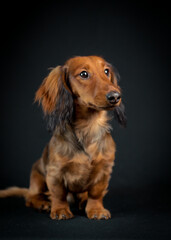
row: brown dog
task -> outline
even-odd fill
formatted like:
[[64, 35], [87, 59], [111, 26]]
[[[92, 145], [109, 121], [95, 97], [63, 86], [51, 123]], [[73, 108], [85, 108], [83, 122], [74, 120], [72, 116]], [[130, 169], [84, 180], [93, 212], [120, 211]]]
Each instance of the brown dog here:
[[52, 219], [68, 219], [73, 217], [67, 199], [67, 195], [74, 193], [78, 198], [80, 202], [80, 208], [86, 200], [87, 201], [85, 210], [89, 219], [109, 219], [111, 216], [109, 211], [103, 207], [103, 198], [106, 193], [115, 156], [115, 144], [110, 134], [110, 130], [108, 110], [114, 110], [114, 114], [121, 125], [125, 125], [126, 121], [123, 104], [121, 102], [121, 90], [117, 82], [117, 75], [110, 64], [106, 62], [103, 58], [95, 56], [90, 56], [86, 57], [75, 57], [68, 60], [64, 66], [58, 66], [51, 71], [49, 75], [45, 79], [36, 93], [35, 100], [42, 104], [43, 111], [48, 118], [49, 128], [53, 133], [51, 140], [44, 150], [41, 158], [33, 165], [30, 180], [30, 189], [13, 187], [0, 191], [0, 197], [17, 196], [24, 196], [26, 200], [26, 206], [31, 206], [37, 209], [47, 210], [51, 210], [50, 215]]

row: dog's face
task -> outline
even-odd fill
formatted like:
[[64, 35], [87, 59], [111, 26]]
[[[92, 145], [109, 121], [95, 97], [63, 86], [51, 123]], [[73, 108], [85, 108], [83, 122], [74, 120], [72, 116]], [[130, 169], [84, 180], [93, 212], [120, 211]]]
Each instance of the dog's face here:
[[100, 57], [94, 56], [87, 57], [76, 57], [71, 59], [66, 62], [65, 68], [68, 74], [69, 82], [71, 90], [78, 104], [86, 106], [90, 108], [93, 108], [97, 110], [110, 110], [117, 106], [119, 106], [121, 102], [121, 91], [117, 83], [117, 79], [111, 65], [104, 60]]
[[41, 102], [45, 114], [49, 116], [50, 129], [53, 130], [57, 124], [61, 129], [65, 127], [66, 123], [71, 124], [73, 119], [74, 109], [73, 105], [76, 104], [90, 108], [94, 109], [97, 111], [106, 110], [110, 110], [114, 109], [114, 115], [121, 125], [125, 126], [126, 122], [126, 119], [124, 111], [124, 106], [121, 99], [121, 90], [118, 84], [117, 79], [117, 75], [110, 64], [106, 62], [103, 58], [95, 56], [90, 56], [86, 57], [75, 57], [70, 59], [66, 62], [64, 66], [58, 66], [51, 71], [48, 76], [44, 80], [40, 87], [36, 93], [35, 101]]

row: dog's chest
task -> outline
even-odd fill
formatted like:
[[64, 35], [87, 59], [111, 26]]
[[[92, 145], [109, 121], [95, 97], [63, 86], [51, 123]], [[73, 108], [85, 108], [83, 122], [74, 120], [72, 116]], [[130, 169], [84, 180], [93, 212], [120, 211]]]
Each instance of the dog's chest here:
[[[112, 145], [111, 141], [111, 137], [109, 134], [109, 126], [104, 124], [105, 125], [101, 126], [101, 121], [95, 124], [89, 124], [90, 128], [88, 129], [86, 124], [80, 128], [75, 129], [75, 134], [79, 143], [82, 145], [83, 150], [75, 152], [73, 158], [68, 161], [62, 170], [63, 179], [64, 181], [65, 187], [67, 187], [69, 191], [74, 192], [82, 192], [87, 191], [90, 186], [94, 184], [102, 178], [105, 174], [109, 174], [113, 165], [113, 149], [112, 152], [112, 165], [110, 162], [110, 156], [107, 156], [110, 151]], [[79, 126], [79, 124], [76, 125]]]
[[[63, 178], [65, 186], [71, 192], [78, 192], [76, 193], [87, 191], [90, 186], [93, 185], [102, 179], [104, 175], [109, 175], [112, 171], [113, 161], [113, 157], [111, 162], [110, 159], [105, 159], [105, 155], [104, 157], [102, 153], [95, 154], [97, 153], [93, 153], [93, 155], [83, 153], [75, 156], [75, 160], [68, 162], [66, 166], [63, 169]], [[93, 147], [95, 146], [90, 146], [91, 152]]]
[[65, 187], [68, 188], [69, 191], [74, 192], [84, 192], [87, 188], [90, 183], [90, 178], [93, 167], [90, 162], [88, 158], [87, 161], [72, 161], [70, 162], [64, 167], [63, 172], [64, 173], [63, 176]]

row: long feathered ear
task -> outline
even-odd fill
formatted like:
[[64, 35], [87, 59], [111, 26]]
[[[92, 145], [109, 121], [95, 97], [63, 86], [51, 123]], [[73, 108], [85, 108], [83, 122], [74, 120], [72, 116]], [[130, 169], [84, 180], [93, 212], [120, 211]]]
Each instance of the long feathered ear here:
[[117, 85], [120, 79], [120, 75], [117, 69], [115, 68], [117, 67], [115, 67], [109, 63], [106, 64], [110, 67], [111, 71], [111, 82]]
[[125, 112], [125, 107], [123, 103], [120, 104], [120, 105], [114, 108], [114, 116], [115, 118], [119, 123], [122, 127], [126, 127], [127, 121], [126, 115]]
[[[125, 112], [125, 107], [123, 103], [122, 104], [122, 101], [120, 105], [115, 107], [114, 110], [114, 116], [115, 118], [119, 123], [122, 127], [126, 127], [127, 121], [126, 115]], [[118, 83], [120, 79], [120, 75], [118, 71], [115, 66], [110, 65], [111, 69], [112, 69], [111, 76], [111, 81], [121, 90], [119, 86], [118, 87]]]
[[46, 114], [50, 114], [55, 108], [57, 100], [59, 93], [60, 82], [59, 80], [61, 76], [61, 66], [56, 66], [58, 67], [54, 68], [44, 80], [39, 88], [36, 93], [35, 98], [35, 102], [37, 101], [42, 104], [42, 108], [44, 112], [45, 116]]
[[72, 123], [73, 111], [73, 100], [72, 95], [69, 84], [69, 80], [67, 74], [67, 68], [59, 66], [55, 67], [44, 80], [40, 87], [36, 93], [35, 100], [42, 104], [42, 107], [46, 117], [48, 121], [48, 131], [52, 131], [56, 128], [54, 127], [59, 127], [60, 131], [65, 131], [66, 125], [66, 124], [70, 124]]

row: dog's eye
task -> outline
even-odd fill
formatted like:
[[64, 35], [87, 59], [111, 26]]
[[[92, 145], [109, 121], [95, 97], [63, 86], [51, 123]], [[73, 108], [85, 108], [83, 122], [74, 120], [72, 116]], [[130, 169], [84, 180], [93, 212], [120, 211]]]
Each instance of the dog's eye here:
[[86, 79], [90, 76], [89, 75], [87, 71], [82, 71], [80, 74], [81, 78]]
[[107, 76], [109, 76], [109, 69], [105, 69], [104, 71]]

